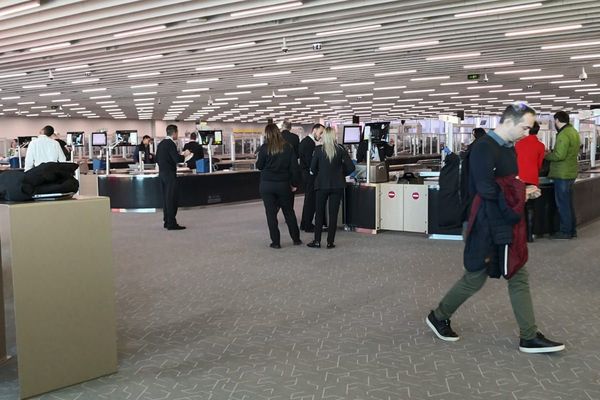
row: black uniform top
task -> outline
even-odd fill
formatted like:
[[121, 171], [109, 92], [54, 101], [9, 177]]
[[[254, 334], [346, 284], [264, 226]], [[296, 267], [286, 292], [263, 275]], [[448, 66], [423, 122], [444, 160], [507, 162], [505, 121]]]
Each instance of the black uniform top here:
[[144, 155], [143, 156], [143, 162], [146, 163], [150, 163], [154, 161], [154, 158], [150, 151], [150, 145], [145, 145], [144, 143], [140, 143], [135, 149], [133, 156], [133, 158], [136, 163], [139, 162], [139, 154], [141, 151]]
[[306, 173], [310, 173], [310, 168], [313, 156], [316, 145], [315, 141], [309, 136], [307, 136], [299, 143], [299, 155], [300, 167], [302, 171]]
[[204, 151], [202, 145], [196, 141], [191, 141], [186, 143], [183, 149], [184, 151], [187, 150], [193, 153], [193, 157], [187, 162], [189, 168], [194, 169], [196, 168], [196, 161], [204, 158]]
[[[372, 145], [373, 147], [377, 147], [379, 154], [380, 161], [385, 161], [386, 157], [389, 157], [393, 155], [394, 146], [390, 145], [386, 142], [376, 142], [378, 143], [373, 142]], [[365, 140], [360, 143], [357, 150], [357, 162], [361, 163], [366, 162], [366, 158], [368, 149], [368, 141]]]
[[320, 190], [343, 189], [346, 185], [345, 177], [354, 171], [355, 167], [345, 148], [340, 145], [336, 145], [336, 153], [333, 159], [329, 160], [322, 146], [316, 147], [311, 165], [311, 172], [315, 177], [315, 190]]
[[284, 139], [292, 146], [296, 159], [299, 157], [299, 145], [300, 141], [299, 136], [287, 130], [283, 130], [281, 133]]
[[267, 142], [259, 148], [256, 165], [257, 169], [261, 170], [261, 181], [280, 182], [288, 182], [293, 186], [298, 187], [301, 181], [298, 164], [291, 146], [287, 144], [284, 146], [284, 150], [280, 153], [271, 155], [268, 152]]
[[159, 174], [163, 174], [176, 175], [177, 164], [184, 161], [184, 157], [178, 153], [176, 144], [171, 138], [167, 137], [159, 143], [157, 147], [156, 154], [156, 161], [159, 166]]
[[64, 155], [67, 160], [70, 160], [70, 156], [71, 152], [69, 150], [67, 146], [67, 143], [61, 139], [55, 139], [60, 145]]

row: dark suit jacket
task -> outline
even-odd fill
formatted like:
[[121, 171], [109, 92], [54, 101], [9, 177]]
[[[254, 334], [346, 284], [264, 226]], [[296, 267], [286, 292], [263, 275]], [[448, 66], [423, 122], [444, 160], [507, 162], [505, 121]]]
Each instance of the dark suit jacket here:
[[195, 155], [186, 163], [190, 169], [196, 169], [196, 161], [204, 158], [203, 146], [199, 143], [195, 141], [190, 141], [184, 146], [183, 151], [188, 150]]
[[157, 148], [155, 157], [157, 162], [159, 166], [159, 174], [165, 175], [169, 175], [176, 176], [177, 164], [184, 161], [184, 157], [179, 154], [177, 147], [174, 141], [170, 138], [166, 138], [160, 142]]
[[336, 144], [336, 153], [334, 157], [331, 161], [327, 158], [322, 146], [316, 147], [311, 165], [311, 172], [315, 177], [315, 190], [323, 190], [344, 189], [346, 185], [345, 177], [354, 171], [355, 167], [345, 148]]
[[139, 152], [143, 152], [143, 162], [146, 163], [150, 163], [154, 161], [154, 157], [152, 153], [151, 155], [150, 149], [150, 145], [145, 145], [141, 142], [135, 149], [133, 156], [133, 158], [136, 163], [139, 162]]
[[311, 137], [307, 136], [299, 143], [299, 157], [300, 167], [303, 173], [307, 174], [310, 173], [310, 168], [312, 161], [313, 155], [316, 145], [315, 141]]
[[286, 144], [282, 153], [270, 155], [268, 152], [268, 146], [266, 142], [259, 148], [256, 166], [261, 172], [261, 181], [276, 182], [288, 182], [291, 186], [298, 187], [301, 181], [297, 160], [294, 155], [292, 147]]
[[287, 130], [283, 130], [281, 133], [284, 139], [292, 146], [294, 153], [297, 159], [299, 156], [299, 145], [300, 141], [298, 135], [295, 134]]

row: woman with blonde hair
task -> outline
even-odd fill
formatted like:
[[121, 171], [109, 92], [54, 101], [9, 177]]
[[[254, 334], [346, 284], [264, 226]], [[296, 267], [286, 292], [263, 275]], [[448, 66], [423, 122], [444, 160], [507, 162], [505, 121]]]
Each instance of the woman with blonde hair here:
[[301, 182], [299, 166], [292, 146], [286, 142], [277, 126], [271, 123], [265, 127], [265, 143], [259, 148], [256, 166], [261, 172], [260, 185], [260, 193], [264, 203], [268, 226], [271, 239], [270, 248], [281, 249], [277, 217], [280, 207], [283, 212], [288, 229], [294, 245], [302, 244], [296, 217], [293, 207], [293, 194]]
[[335, 129], [327, 127], [322, 136], [323, 145], [316, 148], [312, 161], [311, 168], [311, 174], [315, 176], [316, 206], [315, 234], [314, 240], [307, 246], [313, 248], [320, 248], [320, 244], [327, 200], [329, 202], [329, 216], [327, 242], [327, 248], [330, 249], [335, 247], [334, 241], [337, 227], [339, 207], [346, 184], [345, 177], [354, 171], [355, 167], [345, 148], [337, 143]]

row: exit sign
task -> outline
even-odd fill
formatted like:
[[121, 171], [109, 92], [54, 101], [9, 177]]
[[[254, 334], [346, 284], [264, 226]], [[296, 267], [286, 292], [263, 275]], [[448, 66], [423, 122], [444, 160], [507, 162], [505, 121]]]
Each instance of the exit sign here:
[[478, 74], [469, 74], [467, 77], [468, 80], [478, 80], [480, 77], [480, 75]]

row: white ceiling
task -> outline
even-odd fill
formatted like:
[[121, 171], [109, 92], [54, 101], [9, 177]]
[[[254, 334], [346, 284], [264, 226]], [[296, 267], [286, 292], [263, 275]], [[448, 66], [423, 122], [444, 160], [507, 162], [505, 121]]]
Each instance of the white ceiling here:
[[[304, 122], [320, 118], [335, 119], [357, 114], [364, 119], [394, 119], [432, 116], [465, 108], [468, 114], [497, 113], [507, 101], [526, 100], [544, 112], [587, 108], [588, 103], [600, 103], [600, 69], [600, 0], [523, 0], [501, 1], [479, 0], [423, 0], [419, 1], [375, 0], [141, 0], [42, 0], [40, 6], [2, 16], [11, 7], [27, 6], [30, 0], [0, 0], [0, 116], [24, 115], [172, 119], [204, 119], [222, 121], [265, 121], [267, 117]], [[456, 18], [459, 13], [526, 5], [542, 3], [540, 7], [483, 16]], [[238, 17], [231, 13], [300, 2], [293, 8]], [[509, 32], [545, 28], [568, 27], [582, 26], [560, 31], [506, 37]], [[584, 46], [542, 50], [542, 45], [597, 42]], [[583, 66], [590, 77], [584, 82], [557, 84], [551, 82], [577, 79]], [[122, 37], [114, 34], [163, 26], [161, 30]], [[465, 81], [469, 73], [481, 73], [481, 80], [459, 85], [444, 84]], [[255, 42], [247, 47], [207, 52], [214, 47]], [[438, 56], [459, 55], [467, 53], [482, 53], [458, 59], [426, 60]], [[513, 62], [510, 66], [464, 68], [465, 66], [501, 62]], [[370, 26], [362, 31], [323, 35], [318, 33]], [[379, 47], [423, 43], [410, 48], [382, 51]], [[331, 69], [365, 62], [375, 65], [351, 69]], [[499, 75], [495, 72], [531, 69], [542, 71]], [[67, 47], [37, 51], [29, 49], [65, 43]], [[559, 78], [519, 79], [527, 76], [564, 75]], [[258, 76], [254, 74], [289, 71], [286, 75]], [[391, 71], [416, 71], [398, 75], [380, 76]], [[153, 72], [161, 75], [132, 78], [128, 76]], [[147, 56], [161, 56], [143, 61], [122, 61]], [[231, 65], [235, 67], [196, 71], [200, 68]], [[189, 105], [185, 110], [166, 114], [176, 106]], [[239, 88], [256, 82], [269, 84], [261, 87]], [[59, 68], [81, 65], [89, 67], [64, 71]], [[290, 50], [286, 55], [281, 50], [284, 37]], [[412, 80], [436, 76], [450, 77], [438, 80]], [[320, 78], [337, 78], [329, 81], [301, 82]], [[292, 62], [276, 62], [285, 57], [299, 58]], [[72, 83], [84, 79], [99, 79], [89, 83]], [[312, 50], [315, 43], [322, 44], [322, 50]], [[572, 56], [597, 56], [571, 60]], [[579, 84], [594, 86], [559, 88]], [[235, 95], [226, 93], [248, 91], [252, 92]], [[284, 89], [307, 87], [293, 92]], [[202, 78], [210, 81], [187, 83]], [[489, 92], [510, 89], [515, 92]], [[47, 78], [51, 69], [55, 79]], [[60, 104], [63, 110], [51, 110]], [[154, 84], [158, 86], [133, 87]]]

